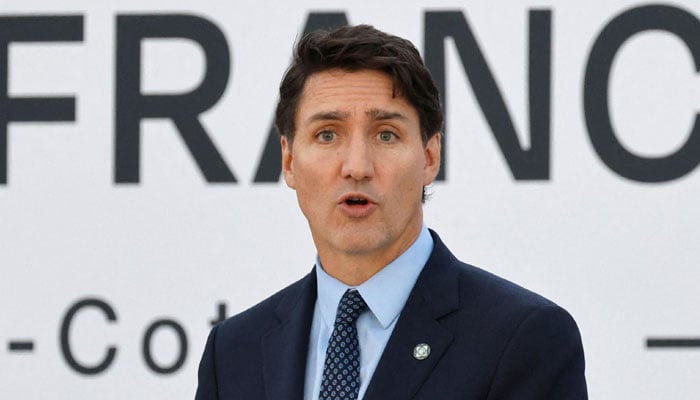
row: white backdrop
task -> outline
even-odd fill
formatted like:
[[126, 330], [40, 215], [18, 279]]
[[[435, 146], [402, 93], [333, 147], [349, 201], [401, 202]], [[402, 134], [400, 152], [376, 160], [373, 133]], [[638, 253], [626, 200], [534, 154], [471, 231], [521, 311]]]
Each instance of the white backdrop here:
[[[528, 85], [528, 10], [551, 10], [551, 118], [549, 178], [534, 180], [515, 180], [476, 98], [452, 38], [446, 40], [447, 144], [446, 180], [432, 186], [425, 218], [457, 256], [541, 293], [570, 310], [582, 329], [591, 399], [697, 399], [700, 395], [700, 348], [647, 348], [647, 338], [700, 338], [699, 216], [700, 177], [696, 168], [664, 182], [642, 182], [624, 177], [607, 166], [592, 145], [584, 111], [584, 77], [593, 44], [612, 19], [644, 3], [627, 1], [524, 1], [500, 2], [412, 0], [394, 4], [373, 1], [237, 2], [127, 1], [122, 2], [2, 0], [0, 16], [0, 45], [8, 41], [6, 82], [8, 97], [75, 97], [75, 119], [67, 122], [10, 122], [7, 127], [7, 175], [0, 194], [0, 397], [30, 399], [186, 399], [194, 397], [197, 365], [210, 324], [224, 304], [226, 316], [245, 309], [311, 270], [315, 251], [293, 192], [282, 183], [253, 182], [273, 116], [278, 84], [290, 58], [291, 49], [310, 12], [344, 12], [350, 23], [367, 23], [412, 40], [423, 53], [426, 11], [456, 11], [465, 16], [503, 96], [521, 143], [529, 142]], [[115, 183], [117, 14], [188, 14], [210, 21], [223, 33], [230, 52], [230, 77], [222, 97], [198, 119], [238, 182], [208, 183], [171, 119], [144, 119], [141, 123], [140, 179], [134, 184]], [[645, 157], [666, 157], [683, 147], [689, 139], [700, 100], [698, 74], [688, 45], [673, 33], [657, 30], [631, 36], [618, 51], [611, 69], [608, 100], [615, 133], [628, 152]], [[141, 45], [141, 91], [145, 94], [183, 93], [198, 87], [205, 75], [206, 55], [196, 42], [180, 39], [145, 39]], [[60, 42], [18, 42], [9, 39], [8, 16], [82, 16], [82, 40]], [[115, 358], [98, 374], [82, 373], [68, 362], [92, 368], [104, 361], [109, 346], [116, 348]], [[689, 1], [665, 4], [698, 19], [700, 5]], [[700, 151], [683, 154], [697, 165]], [[70, 307], [88, 303], [68, 320]], [[62, 347], [61, 328], [68, 323], [65, 341]], [[173, 371], [158, 374], [152, 364]], [[14, 111], [0, 111], [0, 122]], [[114, 321], [108, 321], [107, 307], [114, 312]]]

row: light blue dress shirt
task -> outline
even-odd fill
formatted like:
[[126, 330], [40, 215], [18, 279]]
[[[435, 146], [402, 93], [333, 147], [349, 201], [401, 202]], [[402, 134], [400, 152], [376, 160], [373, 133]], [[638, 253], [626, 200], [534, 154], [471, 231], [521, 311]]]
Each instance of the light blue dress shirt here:
[[[368, 310], [361, 314], [356, 323], [360, 348], [360, 387], [358, 399], [362, 399], [381, 356], [407, 299], [433, 248], [433, 239], [424, 225], [418, 238], [405, 252], [365, 282], [356, 288], [368, 305]], [[345, 291], [351, 287], [339, 281], [326, 273], [317, 257], [316, 269], [318, 297], [315, 306], [311, 329], [305, 379], [304, 400], [318, 400], [327, 346], [332, 332], [338, 304]]]

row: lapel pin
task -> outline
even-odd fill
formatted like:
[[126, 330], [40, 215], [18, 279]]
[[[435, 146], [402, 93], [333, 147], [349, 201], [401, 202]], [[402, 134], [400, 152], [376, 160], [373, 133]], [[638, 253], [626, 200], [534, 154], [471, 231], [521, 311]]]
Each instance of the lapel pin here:
[[415, 359], [420, 360], [425, 360], [430, 354], [430, 347], [429, 345], [425, 343], [421, 343], [421, 344], [416, 345], [413, 350], [413, 355]]

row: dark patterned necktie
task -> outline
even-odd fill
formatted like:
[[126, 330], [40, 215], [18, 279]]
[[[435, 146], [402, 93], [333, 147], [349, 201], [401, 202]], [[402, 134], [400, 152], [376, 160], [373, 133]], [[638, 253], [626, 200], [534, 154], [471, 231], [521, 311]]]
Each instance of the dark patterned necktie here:
[[319, 400], [355, 400], [358, 396], [360, 384], [360, 352], [356, 327], [356, 321], [359, 315], [368, 307], [358, 291], [349, 288], [342, 297], [339, 303], [333, 330], [328, 345], [321, 386]]

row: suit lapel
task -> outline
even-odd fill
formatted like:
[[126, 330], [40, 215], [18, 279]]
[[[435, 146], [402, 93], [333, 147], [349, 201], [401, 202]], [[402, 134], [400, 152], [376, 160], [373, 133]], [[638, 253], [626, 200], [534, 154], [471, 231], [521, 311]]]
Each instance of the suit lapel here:
[[[451, 343], [454, 335], [440, 324], [439, 319], [458, 308], [458, 270], [450, 265], [457, 261], [432, 230], [434, 249], [406, 303], [365, 394], [364, 400], [409, 399], [414, 396]], [[415, 359], [413, 352], [416, 345], [424, 343], [430, 345], [430, 355], [422, 360]]]
[[266, 398], [271, 400], [280, 399], [302, 399], [304, 391], [305, 369], [307, 358], [310, 330], [316, 298], [316, 283], [315, 272], [311, 272], [300, 284], [298, 290], [289, 293], [280, 303], [275, 311], [280, 324], [263, 337], [262, 341], [264, 362], [264, 377]]

